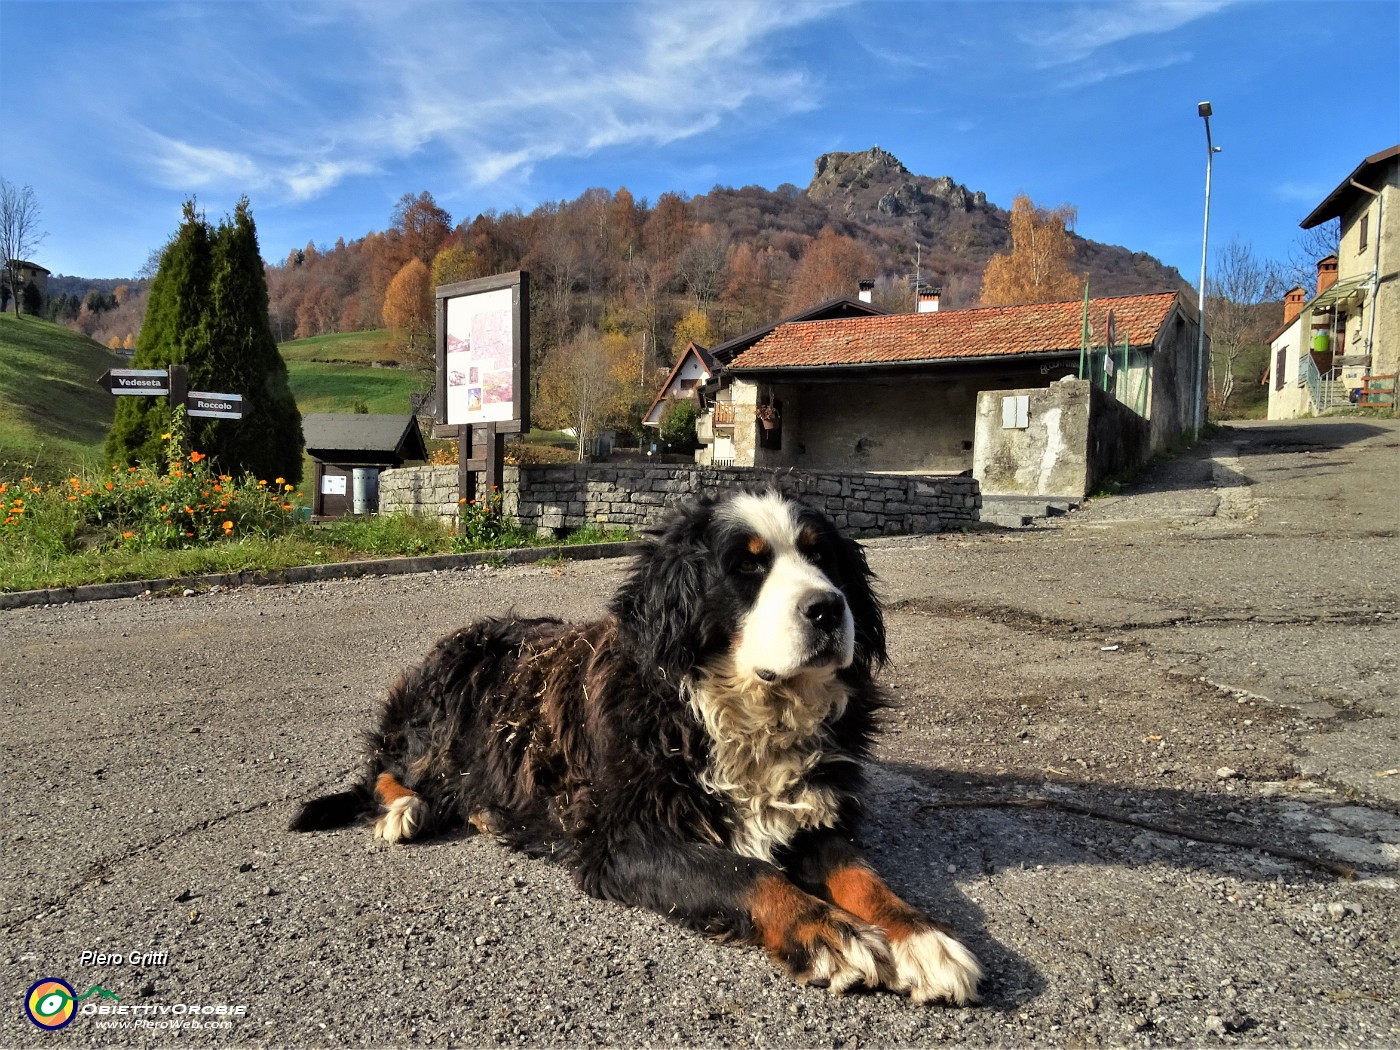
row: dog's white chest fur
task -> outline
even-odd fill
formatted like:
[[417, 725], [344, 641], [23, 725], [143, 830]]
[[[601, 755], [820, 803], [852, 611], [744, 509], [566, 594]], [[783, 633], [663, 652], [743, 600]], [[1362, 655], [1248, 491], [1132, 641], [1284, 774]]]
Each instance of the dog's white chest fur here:
[[769, 684], [738, 673], [727, 664], [701, 673], [687, 688], [687, 698], [711, 739], [710, 761], [700, 780], [705, 789], [728, 800], [731, 848], [739, 854], [767, 861], [803, 829], [834, 826], [840, 803], [834, 791], [809, 783], [809, 774], [820, 762], [833, 760], [827, 725], [842, 714], [848, 699], [846, 686], [833, 676], [817, 674]]

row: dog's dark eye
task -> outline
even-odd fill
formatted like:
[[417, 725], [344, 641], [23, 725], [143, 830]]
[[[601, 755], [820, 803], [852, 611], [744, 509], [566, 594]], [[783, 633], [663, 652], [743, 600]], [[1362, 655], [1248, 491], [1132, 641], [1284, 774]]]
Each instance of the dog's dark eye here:
[[744, 557], [737, 564], [737, 570], [742, 574], [756, 574], [762, 572], [764, 567], [763, 563], [758, 559], [754, 557]]

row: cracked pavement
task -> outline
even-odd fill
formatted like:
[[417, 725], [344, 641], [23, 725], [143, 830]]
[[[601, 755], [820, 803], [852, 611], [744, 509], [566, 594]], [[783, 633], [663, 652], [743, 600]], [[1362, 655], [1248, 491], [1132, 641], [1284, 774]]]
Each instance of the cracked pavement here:
[[[889, 605], [891, 710], [869, 798], [868, 850], [894, 887], [960, 932], [988, 969], [984, 1004], [973, 1008], [918, 1007], [890, 994], [836, 996], [791, 985], [758, 951], [708, 942], [653, 915], [582, 898], [561, 870], [466, 836], [391, 849], [361, 829], [299, 837], [283, 830], [296, 802], [350, 779], [361, 731], [391, 678], [459, 622], [491, 612], [595, 616], [623, 573], [620, 560], [445, 572], [0, 611], [4, 681], [3, 982], [13, 1006], [0, 1014], [0, 1046], [32, 1046], [55, 1037], [85, 1045], [164, 1045], [168, 1029], [97, 1027], [105, 1015], [81, 1015], [59, 1037], [38, 1031], [18, 1009], [26, 988], [45, 975], [104, 987], [157, 1022], [173, 1004], [243, 1004], [230, 1026], [193, 1034], [226, 1046], [895, 1046], [968, 1045], [1400, 1046], [1400, 774], [1400, 715], [1397, 699], [1400, 423], [1367, 418], [1231, 425], [1192, 453], [1156, 464], [1118, 494], [1034, 527], [872, 541], [868, 549]], [[164, 963], [82, 964], [82, 951], [165, 953]]]

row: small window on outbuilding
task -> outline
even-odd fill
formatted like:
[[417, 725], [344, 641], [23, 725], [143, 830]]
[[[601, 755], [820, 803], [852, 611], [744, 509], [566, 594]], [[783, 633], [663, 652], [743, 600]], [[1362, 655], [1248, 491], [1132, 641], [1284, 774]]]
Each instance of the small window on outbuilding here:
[[1358, 251], [1364, 251], [1368, 244], [1368, 239], [1369, 213], [1361, 216], [1359, 226], [1359, 244]]
[[1026, 429], [1029, 425], [1029, 395], [1012, 395], [1003, 397], [1003, 410], [1002, 429]]

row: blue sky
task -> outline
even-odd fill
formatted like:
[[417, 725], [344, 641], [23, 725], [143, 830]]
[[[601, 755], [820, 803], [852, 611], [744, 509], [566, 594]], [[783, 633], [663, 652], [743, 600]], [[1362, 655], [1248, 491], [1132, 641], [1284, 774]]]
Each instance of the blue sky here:
[[277, 262], [293, 248], [384, 229], [401, 194], [429, 190], [456, 220], [622, 186], [651, 201], [667, 189], [702, 194], [715, 185], [806, 186], [818, 154], [881, 145], [917, 174], [949, 176], [1006, 208], [1019, 191], [1043, 205], [1074, 204], [1083, 236], [1154, 254], [1194, 281], [1199, 271], [1206, 146], [1197, 101], [1214, 103], [1211, 245], [1239, 236], [1268, 259], [1286, 256], [1301, 219], [1367, 155], [1400, 142], [1400, 5], [1390, 0], [1324, 3], [1136, 0], [1108, 3], [916, 2], [524, 3], [193, 0], [183, 3], [0, 0], [0, 175], [37, 193], [46, 239], [34, 257], [55, 272], [90, 277], [130, 277], [177, 227], [182, 200], [194, 193], [212, 217], [228, 212], [241, 193], [250, 196], [265, 258]]

